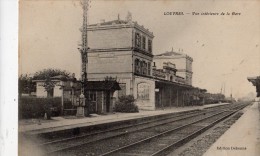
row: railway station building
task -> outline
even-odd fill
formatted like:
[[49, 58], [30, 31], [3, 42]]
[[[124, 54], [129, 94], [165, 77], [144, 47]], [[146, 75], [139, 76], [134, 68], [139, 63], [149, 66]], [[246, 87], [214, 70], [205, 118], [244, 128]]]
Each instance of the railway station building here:
[[[168, 107], [178, 107], [182, 106], [193, 105], [192, 101], [197, 98], [189, 92], [198, 92], [200, 89], [192, 87], [192, 65], [193, 59], [189, 56], [185, 54], [172, 51], [162, 53], [158, 55], [153, 55], [153, 41], [154, 35], [150, 30], [139, 24], [130, 20], [122, 20], [118, 19], [116, 20], [89, 25], [87, 26], [88, 41], [88, 57], [87, 74], [88, 82], [87, 86], [88, 99], [91, 100], [91, 107], [94, 113], [103, 113], [112, 111], [118, 97], [125, 95], [133, 95], [139, 108], [145, 110], [153, 110]], [[74, 88], [74, 94], [72, 86], [70, 88], [70, 78], [63, 82], [60, 77], [55, 77], [51, 80], [56, 84], [53, 90], [53, 97], [66, 97], [63, 99], [72, 100], [74, 95], [80, 94], [80, 86]], [[43, 84], [45, 80], [37, 80], [37, 84], [36, 97], [46, 97], [47, 93], [44, 90]], [[105, 80], [109, 77], [118, 81], [112, 85], [106, 85]]]
[[175, 106], [184, 106], [186, 97], [185, 92], [193, 89], [192, 84], [192, 70], [191, 65], [193, 60], [190, 56], [174, 53], [162, 53], [164, 54], [153, 56], [153, 32], [141, 25], [131, 20], [122, 20], [118, 19], [116, 20], [88, 25], [87, 31], [88, 33], [88, 44], [89, 48], [88, 53], [88, 63], [87, 72], [89, 81], [102, 81], [106, 76], [116, 78], [119, 83], [121, 90], [117, 91], [113, 94], [113, 98], [116, 99], [123, 95], [133, 95], [139, 108], [139, 109], [152, 110], [159, 108]]

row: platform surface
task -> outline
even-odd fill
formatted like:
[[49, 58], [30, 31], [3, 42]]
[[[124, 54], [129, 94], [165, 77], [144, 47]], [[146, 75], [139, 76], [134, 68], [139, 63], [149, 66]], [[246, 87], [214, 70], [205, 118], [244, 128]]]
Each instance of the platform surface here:
[[243, 110], [245, 111], [243, 115], [218, 139], [207, 151], [203, 156], [260, 156], [260, 121], [259, 106], [258, 102], [254, 102], [249, 108]]
[[134, 119], [152, 116], [164, 114], [181, 112], [185, 111], [189, 111], [198, 109], [202, 109], [226, 104], [228, 103], [223, 103], [219, 104], [212, 104], [201, 106], [178, 107], [167, 108], [158, 110], [150, 111], [143, 111], [141, 110], [137, 113], [114, 113], [103, 115], [92, 114], [91, 117], [77, 118], [72, 116], [62, 117], [52, 117], [52, 120], [46, 120], [32, 119], [20, 120], [19, 123], [19, 132], [23, 132], [38, 131], [39, 133], [49, 131], [55, 131], [67, 129], [76, 127], [80, 127], [93, 125], [112, 122]]

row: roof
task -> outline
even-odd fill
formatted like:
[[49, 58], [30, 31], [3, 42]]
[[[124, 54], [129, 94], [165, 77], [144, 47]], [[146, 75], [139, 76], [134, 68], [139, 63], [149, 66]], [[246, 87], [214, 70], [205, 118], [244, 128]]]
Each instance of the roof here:
[[[75, 78], [64, 75], [59, 75], [55, 76], [49, 78], [53, 81], [68, 81], [75, 80]], [[35, 79], [37, 80], [33, 80], [33, 82], [39, 82], [46, 81], [46, 79]]]
[[141, 31], [149, 36], [153, 38], [154, 37], [153, 32], [149, 31], [149, 29], [144, 28], [144, 26], [143, 25], [139, 25], [136, 21], [129, 20], [125, 20], [117, 19], [115, 20], [110, 21], [104, 22], [106, 21], [102, 22], [88, 25], [88, 30], [96, 30], [100, 29], [102, 30], [106, 28], [110, 28], [109, 29], [117, 27], [118, 28], [124, 28], [133, 27]]
[[76, 78], [64, 75], [59, 75], [51, 77], [52, 80], [58, 80], [67, 81], [76, 80]]
[[249, 77], [247, 78], [249, 82], [252, 82], [255, 87], [257, 83], [260, 83], [260, 76], [256, 76], [254, 77]]
[[69, 77], [64, 75], [59, 75], [51, 77], [51, 79], [61, 80], [66, 79], [70, 78]]
[[[117, 90], [121, 90], [121, 89], [118, 82], [116, 81], [87, 81], [85, 85], [85, 89], [91, 91], [102, 91]], [[82, 82], [78, 81], [74, 83], [74, 89], [77, 90], [81, 90], [81, 83]], [[71, 90], [71, 87], [69, 86], [65, 86], [64, 90]]]
[[117, 20], [119, 19], [115, 20], [99, 23], [95, 24], [88, 25], [91, 26], [93, 26], [102, 25], [100, 26], [105, 25], [120, 24], [126, 24], [129, 22], [124, 20]]
[[86, 85], [85, 83], [86, 89], [87, 90], [121, 90], [121, 89], [118, 82], [114, 81], [87, 81]]
[[180, 55], [180, 56], [183, 55], [183, 54], [172, 51], [168, 52], [167, 51], [164, 53], [162, 53], [155, 56], [167, 56]]
[[162, 58], [160, 59], [169, 58], [185, 58], [191, 60], [189, 61], [193, 61], [193, 58], [182, 52], [174, 52], [173, 50], [171, 51], [167, 51], [163, 53], [156, 55], [154, 55], [154, 59], [157, 59]]
[[166, 84], [170, 84], [175, 85], [180, 87], [191, 88], [195, 88], [193, 86], [186, 84], [184, 84], [176, 82], [166, 80], [157, 78], [153, 78], [158, 81], [155, 82], [158, 84], [164, 84], [162, 83]]

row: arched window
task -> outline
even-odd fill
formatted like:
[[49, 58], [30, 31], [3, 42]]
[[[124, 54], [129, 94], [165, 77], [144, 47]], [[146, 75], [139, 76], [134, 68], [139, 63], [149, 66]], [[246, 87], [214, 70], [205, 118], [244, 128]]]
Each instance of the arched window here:
[[173, 81], [173, 76], [170, 76], [170, 81]]

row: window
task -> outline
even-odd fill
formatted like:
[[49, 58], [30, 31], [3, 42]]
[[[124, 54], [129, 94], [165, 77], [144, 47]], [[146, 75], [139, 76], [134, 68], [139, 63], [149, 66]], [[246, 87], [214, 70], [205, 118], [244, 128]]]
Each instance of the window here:
[[135, 59], [135, 71], [136, 73], [140, 73], [140, 63], [139, 59]]
[[151, 64], [152, 63], [148, 62], [148, 75], [151, 75]]
[[143, 71], [142, 69], [143, 73], [142, 74], [146, 75], [147, 73], [147, 64], [144, 60], [143, 63]]
[[144, 35], [142, 38], [142, 49], [144, 49], [145, 51], [146, 47], [146, 37]]
[[151, 63], [149, 62], [147, 63], [146, 61], [142, 61], [138, 59], [135, 59], [135, 73], [146, 75], [151, 75]]
[[152, 52], [152, 40], [148, 40], [148, 52]]
[[135, 36], [135, 43], [136, 47], [141, 48], [141, 37], [139, 33], [136, 33]]
[[142, 75], [143, 71], [143, 63], [144, 62], [140, 61], [140, 72]]

